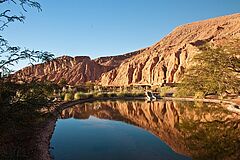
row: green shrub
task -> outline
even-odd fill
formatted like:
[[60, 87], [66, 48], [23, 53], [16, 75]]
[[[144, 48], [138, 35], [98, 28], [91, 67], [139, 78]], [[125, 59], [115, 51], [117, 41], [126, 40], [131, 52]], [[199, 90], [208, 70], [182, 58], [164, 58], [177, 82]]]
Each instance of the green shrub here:
[[119, 92], [118, 94], [117, 92], [117, 97], [127, 97], [128, 95], [128, 93], [124, 92]]
[[194, 96], [194, 99], [201, 99], [205, 98], [205, 94], [202, 92], [196, 92]]
[[61, 100], [64, 100], [65, 94], [66, 93], [61, 93], [60, 96]]
[[69, 93], [66, 93], [64, 97], [64, 101], [71, 101], [73, 98], [73, 94]]
[[74, 94], [74, 100], [78, 100], [81, 99], [82, 95], [82, 93], [80, 92], [78, 92]]
[[75, 100], [84, 99], [92, 98], [93, 97], [93, 93], [88, 93], [78, 92], [74, 94], [74, 98]]
[[99, 98], [100, 97], [108, 97], [108, 93], [104, 92], [103, 93], [99, 93], [97, 94]]
[[113, 97], [117, 97], [117, 94], [113, 92], [110, 92], [106, 95], [111, 98]]
[[132, 94], [134, 95], [132, 96], [137, 97], [145, 97], [145, 93], [143, 92], [137, 92]]
[[167, 93], [170, 93], [172, 89], [172, 87], [168, 86], [163, 86], [165, 87], [160, 87], [159, 90], [161, 98], [162, 97], [167, 96]]
[[92, 95], [96, 98], [110, 97], [108, 98], [115, 97], [118, 95], [116, 93], [112, 92], [106, 93], [108, 92], [97, 92]]
[[134, 93], [126, 92], [119, 92], [118, 94], [117, 92], [117, 97], [142, 97], [146, 95], [142, 92], [132, 92]]
[[85, 96], [85, 98], [93, 98], [94, 97], [93, 93], [86, 93]]
[[173, 97], [175, 97], [179, 98], [192, 96], [195, 94], [190, 90], [186, 90], [182, 87], [179, 88], [178, 87], [176, 91], [173, 95]]

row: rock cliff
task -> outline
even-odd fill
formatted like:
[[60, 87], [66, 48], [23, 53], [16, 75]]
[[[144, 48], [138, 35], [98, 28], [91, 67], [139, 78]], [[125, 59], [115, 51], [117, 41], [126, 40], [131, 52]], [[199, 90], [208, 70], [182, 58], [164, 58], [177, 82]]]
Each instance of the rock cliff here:
[[67, 56], [62, 56], [51, 61], [27, 67], [15, 73], [15, 77], [20, 80], [30, 81], [34, 78], [39, 80], [42, 81], [48, 80], [49, 81], [53, 81], [57, 83], [58, 83], [62, 80], [60, 79], [65, 79], [68, 83], [73, 85], [83, 83], [89, 81], [94, 81], [100, 77], [102, 73], [108, 71], [113, 68], [103, 66], [91, 60], [90, 57], [84, 56], [71, 57]]
[[233, 15], [225, 16], [216, 18], [193, 23], [184, 25], [176, 28], [173, 32], [168, 35], [159, 42], [152, 46], [148, 48], [142, 53], [132, 57], [123, 62], [120, 66], [108, 72], [103, 74], [101, 78], [101, 83], [104, 85], [117, 85], [142, 84], [150, 84], [155, 85], [161, 83], [165, 80], [165, 82], [180, 82], [180, 77], [184, 72], [185, 68], [189, 66], [189, 62], [193, 56], [197, 53], [198, 49], [197, 46], [201, 45], [207, 42], [215, 44], [223, 43], [222, 42], [227, 39], [235, 39], [240, 38], [240, 14], [235, 14]]
[[186, 68], [191, 65], [190, 59], [198, 52], [198, 46], [207, 42], [215, 44], [221, 44], [226, 43], [227, 40], [232, 39], [240, 39], [240, 14], [235, 14], [231, 15], [225, 16], [188, 24], [178, 27], [171, 33], [154, 45], [150, 47], [122, 55], [116, 56], [102, 57], [92, 60], [88, 57], [81, 56], [77, 57], [72, 57], [64, 56], [45, 63], [27, 67], [15, 73], [14, 77], [29, 81], [34, 77], [42, 81], [45, 80], [54, 81], [58, 83], [63, 77], [71, 85], [82, 83], [89, 81], [95, 81], [105, 86], [110, 85], [120, 86], [134, 84], [146, 84], [157, 85], [163, 82], [167, 82], [172, 83], [180, 81], [180, 77]]
[[79, 84], [87, 82], [95, 82], [100, 79], [101, 75], [117, 67], [125, 60], [129, 58], [142, 52], [143, 50], [133, 52], [122, 55], [112, 56], [106, 57], [102, 57], [92, 60], [87, 56], [78, 56], [74, 57], [66, 56], [59, 57], [48, 62], [47, 62], [26, 67], [16, 72], [16, 73], [12, 76], [18, 80], [29, 81], [35, 79], [39, 81], [53, 81], [59, 83], [63, 78], [68, 84], [73, 85]]

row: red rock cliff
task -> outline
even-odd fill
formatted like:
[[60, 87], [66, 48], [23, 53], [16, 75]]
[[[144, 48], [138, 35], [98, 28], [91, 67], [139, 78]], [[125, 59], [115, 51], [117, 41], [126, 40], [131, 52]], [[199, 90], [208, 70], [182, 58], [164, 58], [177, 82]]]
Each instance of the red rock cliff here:
[[156, 85], [164, 81], [169, 82], [180, 82], [180, 77], [184, 72], [185, 68], [191, 65], [190, 60], [198, 50], [198, 46], [204, 43], [208, 42], [216, 44], [224, 42], [224, 40], [233, 39], [240, 39], [240, 14], [232, 14], [234, 15], [225, 16], [188, 24], [178, 27], [171, 33], [154, 45], [150, 47], [141, 50], [126, 54], [117, 56], [102, 57], [92, 60], [88, 57], [74, 57], [63, 56], [49, 62], [28, 67], [16, 72], [14, 76], [18, 79], [30, 80], [35, 77], [42, 81], [45, 80], [54, 81], [58, 83], [62, 78], [66, 79], [68, 83], [73, 85], [89, 81], [95, 81], [100, 83], [105, 86], [110, 85], [114, 85], [118, 86], [134, 84], [149, 84]]
[[240, 14], [231, 15], [202, 21], [189, 24], [178, 27], [171, 33], [161, 40], [161, 41], [150, 47], [143, 52], [126, 60], [118, 67], [108, 72], [103, 74], [101, 78], [101, 83], [104, 85], [121, 85], [140, 84], [138, 83], [147, 84], [151, 84], [155, 85], [161, 83], [164, 79], [167, 82], [180, 82], [180, 75], [183, 74], [185, 68], [189, 65], [189, 61], [198, 50], [197, 46], [207, 42], [214, 43], [218, 43], [226, 39], [231, 39], [240, 38]]

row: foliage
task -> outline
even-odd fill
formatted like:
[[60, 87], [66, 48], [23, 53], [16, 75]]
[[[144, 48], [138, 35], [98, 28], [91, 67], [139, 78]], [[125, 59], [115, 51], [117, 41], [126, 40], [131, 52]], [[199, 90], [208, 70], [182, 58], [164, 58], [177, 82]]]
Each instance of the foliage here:
[[142, 92], [120, 92], [116, 94], [118, 95], [116, 96], [121, 97], [142, 97], [146, 95]]
[[[8, 41], [1, 35], [0, 36], [0, 78], [6, 76], [13, 71], [9, 68], [9, 67], [14, 65], [20, 61], [23, 60], [28, 60], [30, 64], [41, 61], [47, 61], [53, 58], [53, 54], [52, 54], [48, 52], [38, 51], [26, 49], [21, 49], [21, 47], [17, 46], [13, 46], [9, 45]], [[0, 14], [0, 31], [3, 31], [10, 23], [18, 21], [19, 22], [24, 22], [25, 18], [22, 14], [20, 15], [16, 15], [12, 14], [12, 10], [6, 9], [1, 13]], [[41, 6], [38, 2], [30, 0], [0, 0], [0, 5], [4, 8], [6, 3], [7, 4], [12, 3], [21, 7], [23, 11], [27, 11], [26, 7], [30, 7], [35, 8], [39, 11], [41, 11]]]
[[78, 92], [74, 94], [74, 100], [84, 99], [91, 98], [93, 97], [93, 93], [88, 93]]
[[226, 92], [234, 93], [238, 94], [240, 91], [240, 86], [239, 88], [240, 80], [240, 44], [238, 40], [228, 42], [228, 45], [222, 46], [214, 46], [206, 45], [199, 47], [200, 53], [193, 57], [191, 64], [194, 64], [189, 68], [187, 69], [183, 77], [181, 85], [178, 88], [178, 93], [175, 95], [179, 95], [186, 96], [193, 95], [197, 92], [202, 92], [206, 95], [211, 94], [216, 94], [220, 96]]
[[67, 85], [67, 81], [63, 78], [62, 77], [59, 83], [62, 87], [63, 86]]
[[74, 94], [74, 100], [79, 100], [82, 96], [80, 95], [83, 95], [79, 92], [78, 92]]
[[[24, 105], [29, 104], [27, 105], [32, 105], [36, 104], [36, 106], [40, 106], [48, 104], [49, 100], [48, 97], [53, 94], [54, 88], [57, 87], [49, 83], [33, 82], [29, 83], [17, 84], [18, 83], [0, 81], [0, 102], [1, 106], [8, 107], [15, 107]], [[36, 108], [37, 107], [33, 108], [36, 109]]]
[[86, 93], [82, 92], [78, 92], [74, 94], [74, 100], [84, 99], [93, 98], [112, 98], [117, 97], [121, 98], [132, 97], [142, 97], [146, 95], [142, 92], [94, 92]]
[[203, 92], [196, 92], [194, 96], [195, 99], [203, 99], [205, 96]]
[[1, 144], [0, 149], [0, 159], [30, 159], [29, 157], [31, 153], [27, 151], [34, 149], [32, 148], [28, 148], [29, 144], [29, 139], [35, 134], [35, 130], [49, 115], [44, 112], [48, 110], [52, 103], [52, 101], [48, 98], [53, 92], [55, 86], [50, 83], [44, 83], [36, 82], [19, 84], [11, 82], [5, 82], [1, 80], [0, 81], [0, 136], [1, 134], [0, 141]]
[[[0, 159], [33, 159], [36, 147], [32, 146], [29, 146], [30, 141], [34, 141], [33, 137], [36, 135], [36, 128], [50, 115], [43, 112], [48, 110], [52, 102], [49, 98], [53, 93], [53, 91], [56, 86], [50, 83], [41, 83], [34, 81], [30, 83], [25, 83], [19, 84], [12, 81], [10, 77], [5, 77], [12, 72], [9, 66], [13, 66], [21, 60], [27, 60], [31, 64], [35, 62], [46, 61], [52, 59], [53, 55], [47, 52], [24, 49], [18, 46], [11, 46], [8, 42], [2, 35], [3, 32], [10, 23], [17, 22], [24, 22], [25, 18], [23, 14], [15, 15], [14, 13], [18, 12], [16, 8], [20, 6], [20, 10], [26, 12], [28, 8], [34, 8], [41, 12], [41, 6], [37, 1], [31, 0], [0, 0], [0, 5], [2, 9], [0, 13], [0, 136], [0, 142], [2, 145], [0, 147]], [[16, 10], [13, 11], [7, 8], [9, 4], [13, 4]]]
[[71, 93], [66, 93], [64, 97], [64, 101], [69, 101], [73, 100], [73, 94]]
[[165, 87], [161, 87], [158, 89], [160, 93], [161, 98], [162, 97], [167, 96], [167, 92], [168, 94], [172, 89], [172, 87], [168, 86], [163, 86]]

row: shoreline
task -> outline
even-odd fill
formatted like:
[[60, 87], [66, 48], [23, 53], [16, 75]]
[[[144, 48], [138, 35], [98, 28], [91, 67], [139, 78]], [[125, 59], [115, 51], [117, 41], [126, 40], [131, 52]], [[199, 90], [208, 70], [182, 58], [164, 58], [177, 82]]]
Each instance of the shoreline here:
[[216, 99], [201, 99], [187, 98], [183, 98], [167, 97], [162, 97], [163, 100], [170, 100], [185, 101], [195, 101], [200, 102], [213, 103], [228, 104], [235, 105], [239, 105], [238, 103], [231, 101]]
[[120, 97], [110, 98], [106, 97], [108, 98], [94, 98], [77, 100], [66, 102], [60, 102], [52, 107], [51, 115], [52, 117], [48, 119], [44, 123], [43, 127], [41, 128], [39, 133], [35, 133], [37, 134], [36, 138], [38, 154], [36, 158], [35, 156], [34, 159], [41, 160], [52, 160], [53, 157], [51, 157], [50, 150], [51, 148], [50, 143], [54, 130], [55, 130], [56, 122], [61, 111], [65, 109], [73, 106], [78, 104], [90, 102], [105, 100], [145, 100], [145, 98], [143, 97], [126, 97], [124, 98]]
[[[51, 149], [50, 142], [55, 129], [57, 119], [62, 110], [74, 106], [74, 105], [89, 102], [99, 101], [106, 100], [146, 100], [145, 97], [115, 97], [111, 98], [107, 97], [108, 98], [94, 98], [77, 100], [66, 102], [60, 102], [56, 105], [53, 106], [52, 115], [52, 117], [45, 122], [43, 127], [40, 129], [40, 133], [38, 133], [36, 137], [36, 141], [40, 143], [37, 144], [37, 148], [39, 152], [39, 156], [38, 159], [41, 160], [52, 160], [53, 157], [51, 157], [50, 150]], [[235, 105], [239, 105], [239, 104], [232, 101], [221, 100], [217, 99], [203, 99], [185, 98], [163, 97], [161, 99], [156, 99], [158, 100], [168, 100], [175, 101], [173, 100], [180, 101], [191, 101], [206, 102], [224, 104]]]

